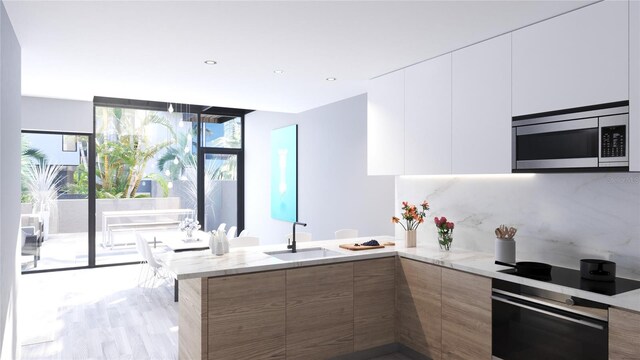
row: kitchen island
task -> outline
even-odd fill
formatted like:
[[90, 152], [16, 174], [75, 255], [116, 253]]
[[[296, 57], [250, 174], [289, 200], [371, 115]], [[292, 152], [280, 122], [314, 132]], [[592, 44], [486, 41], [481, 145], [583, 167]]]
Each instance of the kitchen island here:
[[[640, 289], [611, 297], [498, 272], [506, 267], [493, 264], [493, 254], [455, 249], [449, 252], [442, 252], [436, 247], [421, 246], [407, 249], [400, 240], [393, 246], [382, 249], [351, 251], [339, 248], [339, 244], [360, 243], [372, 238], [363, 238], [320, 241], [299, 244], [299, 249], [321, 247], [338, 253], [328, 257], [303, 260], [283, 261], [264, 252], [286, 249], [284, 244], [235, 249], [223, 256], [215, 256], [208, 251], [168, 254], [161, 261], [180, 283], [179, 322], [179, 355], [181, 359], [296, 358], [328, 358], [342, 356], [371, 357], [404, 346], [432, 358], [491, 358], [491, 277], [609, 304], [623, 310], [640, 311]], [[444, 335], [448, 330], [460, 332], [460, 323], [454, 314], [466, 312], [464, 317], [473, 321], [464, 327], [466, 336], [453, 337]], [[389, 236], [373, 237], [381, 243], [395, 240]]]

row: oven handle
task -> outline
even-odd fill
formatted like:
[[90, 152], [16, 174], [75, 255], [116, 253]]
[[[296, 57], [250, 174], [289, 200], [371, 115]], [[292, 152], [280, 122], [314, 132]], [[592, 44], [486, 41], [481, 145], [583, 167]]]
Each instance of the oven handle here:
[[516, 127], [516, 136], [539, 134], [553, 132], [557, 132], [588, 129], [598, 129], [598, 118], [587, 118], [585, 119], [573, 120], [569, 121], [552, 123], [547, 123], [535, 125]]
[[584, 320], [574, 318], [559, 314], [554, 312], [541, 309], [531, 306], [512, 301], [508, 299], [498, 295], [491, 295], [492, 299], [496, 301], [502, 302], [507, 304], [537, 312], [558, 318], [572, 322], [591, 327], [600, 330], [604, 330], [604, 326], [599, 324]]

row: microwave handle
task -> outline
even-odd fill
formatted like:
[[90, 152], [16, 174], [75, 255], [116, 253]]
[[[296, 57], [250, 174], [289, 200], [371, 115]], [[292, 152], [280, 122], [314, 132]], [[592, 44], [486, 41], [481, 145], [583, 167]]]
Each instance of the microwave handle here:
[[492, 295], [491, 298], [496, 301], [502, 302], [510, 305], [526, 309], [547, 315], [565, 320], [594, 328], [600, 330], [604, 330], [604, 326], [596, 323], [580, 319], [577, 319], [560, 314], [554, 312], [523, 304], [516, 302], [504, 297], [497, 295]]
[[598, 128], [598, 118], [589, 118], [585, 119], [560, 122], [540, 124], [536, 125], [524, 126], [516, 128], [516, 135], [527, 135], [544, 133], [565, 131], [587, 129], [591, 128], [596, 129]]

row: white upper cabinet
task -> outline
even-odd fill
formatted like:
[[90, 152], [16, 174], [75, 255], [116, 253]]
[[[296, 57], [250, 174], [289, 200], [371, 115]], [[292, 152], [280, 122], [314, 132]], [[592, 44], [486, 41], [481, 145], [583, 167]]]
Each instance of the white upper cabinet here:
[[447, 54], [410, 67], [405, 70], [405, 175], [411, 175], [451, 174], [451, 54]]
[[629, 5], [630, 15], [629, 17], [630, 21], [629, 62], [629, 92], [630, 110], [629, 117], [629, 139], [628, 143], [630, 148], [629, 161], [630, 171], [640, 171], [640, 1], [630, 1]]
[[405, 114], [404, 107], [404, 86], [405, 80], [404, 71], [398, 71], [379, 77], [370, 81], [368, 91], [367, 138], [367, 158], [369, 175], [402, 175], [404, 171], [404, 118]]
[[515, 116], [617, 101], [628, 100], [629, 57], [628, 52], [629, 42], [628, 1], [603, 1], [513, 32], [513, 115]]
[[506, 34], [460, 50], [453, 53], [452, 78], [453, 102], [452, 125], [452, 174], [484, 174], [511, 173], [511, 34]]

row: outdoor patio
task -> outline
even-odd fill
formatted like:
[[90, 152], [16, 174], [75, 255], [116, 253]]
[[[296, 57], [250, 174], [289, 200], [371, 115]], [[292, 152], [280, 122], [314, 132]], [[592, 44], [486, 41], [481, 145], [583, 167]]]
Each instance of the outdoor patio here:
[[[22, 256], [22, 271], [40, 270], [44, 270], [60, 268], [79, 267], [88, 265], [88, 233], [59, 233], [57, 234], [50, 234], [48, 240], [44, 241], [40, 248], [40, 258], [36, 267], [34, 269], [33, 256]], [[130, 245], [118, 245], [111, 248], [102, 246], [99, 240], [96, 241], [96, 264], [100, 265], [141, 261], [141, 258], [137, 252], [132, 240]], [[155, 249], [152, 243], [150, 245], [153, 251], [160, 254], [171, 250], [161, 243], [157, 243]], [[127, 234], [118, 234], [119, 237], [131, 237], [133, 240], [133, 233]], [[101, 232], [96, 232], [96, 239], [100, 239], [102, 235]]]

